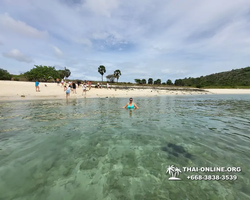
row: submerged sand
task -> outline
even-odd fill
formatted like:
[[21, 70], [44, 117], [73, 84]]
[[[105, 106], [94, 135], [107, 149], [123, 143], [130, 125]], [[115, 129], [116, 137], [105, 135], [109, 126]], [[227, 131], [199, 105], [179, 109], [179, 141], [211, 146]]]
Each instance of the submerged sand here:
[[[86, 95], [82, 93], [82, 86], [76, 89], [77, 94], [73, 94], [71, 91], [70, 98], [104, 98], [127, 97], [148, 97], [152, 96], [173, 95], [185, 95], [208, 94], [250, 94], [250, 89], [208, 89], [204, 90], [195, 88], [161, 88], [151, 88], [145, 87], [145, 90], [141, 87], [134, 87], [130, 86], [125, 88], [117, 88], [111, 85], [111, 89], [104, 88], [100, 89], [91, 87], [91, 90], [87, 90]], [[4, 101], [7, 100], [17, 100], [48, 99], [61, 99], [66, 98], [66, 94], [63, 87], [62, 87], [56, 83], [40, 83], [40, 92], [36, 92], [35, 87], [35, 82], [7, 81], [0, 81], [0, 99]]]

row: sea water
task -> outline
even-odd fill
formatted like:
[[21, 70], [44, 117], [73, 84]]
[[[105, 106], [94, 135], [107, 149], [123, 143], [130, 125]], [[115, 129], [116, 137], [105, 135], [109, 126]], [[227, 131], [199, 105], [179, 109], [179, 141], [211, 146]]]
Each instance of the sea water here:
[[[190, 96], [168, 96], [140, 98], [134, 98], [135, 103], [140, 107], [136, 110], [128, 110], [121, 108], [128, 102], [128, 98], [109, 98], [57, 100], [17, 101], [0, 103], [0, 200], [116, 200], [155, 200], [167, 199], [192, 200], [208, 199], [219, 200], [250, 199], [250, 155], [250, 95], [192, 95]], [[240, 168], [241, 172], [217, 172], [183, 171], [184, 167], [222, 167], [226, 168], [236, 167]], [[203, 180], [210, 175], [225, 176], [235, 175], [238, 180]], [[167, 170], [171, 165], [173, 169], [179, 168], [180, 172], [170, 174]], [[170, 180], [172, 175], [181, 180]]]

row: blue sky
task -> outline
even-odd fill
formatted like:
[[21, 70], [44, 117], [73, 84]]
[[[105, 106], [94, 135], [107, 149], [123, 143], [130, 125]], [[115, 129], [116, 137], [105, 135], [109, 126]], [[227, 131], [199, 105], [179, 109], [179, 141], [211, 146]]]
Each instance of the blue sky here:
[[55, 66], [57, 70], [66, 67], [71, 70], [71, 78], [78, 78], [90, 80], [102, 80], [98, 70], [99, 65], [104, 65], [107, 71], [105, 75], [111, 74], [117, 69], [121, 70], [122, 75], [118, 81], [134, 82], [135, 78], [146, 79], [151, 78], [155, 80], [159, 78], [164, 81], [188, 77], [195, 77], [228, 70], [246, 67], [250, 65], [250, 0], [244, 0], [231, 1], [225, 0], [194, 1], [172, 0], [140, 0], [134, 1], [106, 0], [0, 0], [0, 68], [6, 69], [13, 74], [17, 74], [28, 71], [36, 65], [42, 65]]

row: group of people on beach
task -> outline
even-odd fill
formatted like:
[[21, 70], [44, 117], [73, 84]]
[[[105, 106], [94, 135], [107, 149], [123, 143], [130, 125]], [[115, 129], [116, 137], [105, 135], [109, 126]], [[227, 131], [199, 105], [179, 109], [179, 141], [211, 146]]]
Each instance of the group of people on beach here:
[[[91, 81], [77, 82], [77, 83], [73, 81], [74, 82], [68, 82], [68, 83], [64, 80], [62, 78], [61, 83], [61, 87], [63, 87], [66, 92], [66, 99], [68, 99], [70, 95], [71, 90], [73, 94], [77, 94], [76, 90], [77, 84], [79, 89], [80, 85], [82, 86], [82, 96], [85, 92], [85, 97], [86, 95], [87, 87], [88, 87], [90, 91], [91, 87]], [[129, 102], [122, 108], [133, 109], [133, 108], [137, 109], [139, 108], [134, 102], [133, 104], [133, 99], [131, 98], [130, 97]], [[35, 84], [36, 92], [40, 92], [39, 83], [39, 81], [36, 81]], [[97, 84], [97, 88], [102, 88], [102, 84], [101, 86], [98, 82]], [[109, 83], [107, 83], [107, 89], [109, 89]], [[59, 86], [59, 79], [57, 79], [57, 83]]]
[[[73, 94], [77, 94], [76, 91], [77, 84], [79, 89], [80, 85], [82, 88], [82, 95], [85, 94], [86, 96], [87, 87], [89, 92], [90, 91], [92, 86], [92, 85], [91, 81], [77, 82], [78, 83], [74, 82], [68, 82], [68, 83], [62, 79], [61, 84], [62, 84], [61, 87], [64, 87], [64, 91], [66, 91], [66, 97], [67, 99], [70, 95], [71, 90]], [[96, 88], [102, 88], [102, 84], [98, 83], [97, 84]], [[107, 83], [107, 89], [111, 89], [109, 85], [109, 83]]]
[[84, 93], [86, 97], [86, 94], [87, 88], [88, 86], [90, 91], [91, 87], [91, 83], [90, 81], [86, 82], [87, 81], [81, 83], [81, 82], [74, 83], [76, 82], [70, 82], [68, 83], [64, 82], [64, 91], [66, 91], [66, 99], [67, 97], [67, 100], [70, 95], [71, 90], [73, 94], [77, 94], [76, 90], [77, 84], [79, 89], [80, 86], [82, 86], [82, 96]]
[[[69, 82], [67, 88], [66, 85], [64, 91], [66, 91], [66, 98], [67, 100], [70, 95], [70, 91], [74, 91], [72, 92], [76, 94], [76, 83], [74, 82]], [[133, 102], [133, 98], [130, 98], [129, 101], [123, 108], [132, 109], [138, 109], [139, 107]], [[87, 82], [85, 81], [81, 83], [83, 91], [82, 94], [82, 96], [84, 92], [85, 94], [86, 97], [87, 86], [89, 86], [89, 91], [91, 88], [91, 82], [89, 81]], [[99, 85], [101, 84], [97, 83], [97, 88], [102, 88], [102, 84], [101, 86]], [[107, 83], [107, 89], [109, 89], [109, 83]], [[79, 83], [78, 86], [79, 88]]]

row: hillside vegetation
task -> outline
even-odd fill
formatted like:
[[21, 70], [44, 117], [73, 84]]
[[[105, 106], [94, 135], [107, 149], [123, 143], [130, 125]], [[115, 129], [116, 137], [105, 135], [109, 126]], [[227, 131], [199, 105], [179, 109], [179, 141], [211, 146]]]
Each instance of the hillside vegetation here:
[[240, 87], [238, 86], [245, 87], [249, 87], [250, 85], [250, 67], [246, 67], [246, 68], [237, 69], [229, 71], [217, 73], [205, 76], [202, 76], [198, 78], [192, 78], [178, 79], [175, 81], [175, 85], [182, 86], [191, 86], [200, 88], [201, 87], [213, 87], [217, 88], [230, 87]]

